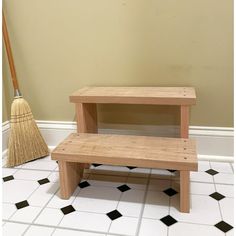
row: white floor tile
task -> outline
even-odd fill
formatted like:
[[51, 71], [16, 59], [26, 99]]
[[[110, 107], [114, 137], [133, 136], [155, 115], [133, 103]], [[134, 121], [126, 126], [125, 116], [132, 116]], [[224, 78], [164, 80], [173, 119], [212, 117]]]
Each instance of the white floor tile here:
[[232, 229], [225, 234], [227, 236], [235, 236], [234, 231], [234, 229]]
[[205, 172], [190, 172], [190, 181], [195, 182], [204, 182], [213, 183], [213, 177], [207, 173]]
[[119, 166], [112, 166], [106, 165], [102, 165], [91, 169], [91, 173], [96, 174], [114, 175], [118, 175], [127, 176], [129, 173], [129, 169], [127, 167]]
[[76, 211], [64, 216], [63, 220], [61, 221], [60, 226], [65, 227], [73, 228], [77, 229], [88, 230], [104, 232], [107, 232], [109, 228], [111, 221], [108, 217], [108, 216], [104, 214], [100, 214], [83, 212], [78, 212]]
[[198, 171], [200, 172], [204, 172], [210, 169], [211, 169], [210, 162], [208, 161], [198, 161]]
[[230, 163], [218, 162], [210, 162], [211, 166], [211, 168], [221, 173], [231, 173], [231, 174], [233, 173], [232, 169], [230, 165]]
[[28, 169], [45, 170], [50, 170], [48, 171], [56, 170], [54, 169], [59, 166], [57, 164], [55, 161], [40, 161], [36, 160], [34, 161], [33, 161], [26, 163], [22, 165], [22, 169]]
[[12, 175], [18, 171], [18, 169], [12, 168], [2, 168], [2, 177], [6, 177], [7, 176]]
[[40, 212], [42, 208], [38, 207], [27, 206], [27, 207], [22, 208], [17, 210], [14, 215], [10, 218], [10, 220], [22, 222], [27, 223], [32, 223], [33, 221], [37, 216]]
[[104, 234], [100, 234], [87, 232], [81, 231], [70, 230], [60, 229], [56, 229], [56, 230], [53, 235], [54, 236], [107, 236]]
[[136, 177], [134, 176], [139, 177], [148, 177], [149, 173], [150, 175], [151, 169], [143, 168], [135, 168], [131, 170], [130, 171], [129, 176]]
[[3, 183], [3, 190], [2, 188], [3, 194], [3, 202], [15, 203], [26, 200], [39, 186], [39, 184], [35, 181], [17, 180], [12, 180]]
[[127, 178], [126, 176], [118, 176], [104, 175], [100, 175], [90, 174], [88, 182], [93, 186], [102, 186], [113, 187], [117, 187], [125, 183]]
[[143, 218], [141, 224], [140, 230], [138, 235], [141, 236], [149, 236], [154, 235], [163, 236], [167, 236], [167, 226], [165, 226], [162, 222], [158, 220], [148, 219]]
[[36, 181], [42, 179], [47, 178], [51, 172], [47, 171], [28, 170], [19, 170], [14, 174], [14, 178], [17, 179], [30, 180], [34, 180]]
[[218, 203], [219, 202], [209, 196], [197, 195], [191, 195], [191, 206], [190, 213], [181, 213], [179, 210], [179, 196], [176, 195], [171, 198], [171, 202], [170, 215], [176, 219], [176, 220], [186, 222], [192, 223], [207, 224], [213, 225], [217, 222], [221, 221], [221, 217], [219, 208]]
[[111, 226], [109, 232], [110, 233], [122, 234], [129, 235], [135, 235], [138, 224], [138, 218], [135, 218], [127, 217], [124, 216], [112, 221]]
[[219, 201], [222, 214], [223, 220], [229, 224], [233, 226], [234, 222], [234, 199], [232, 198], [225, 198]]
[[146, 189], [147, 181], [148, 183], [148, 178], [142, 178], [132, 177], [128, 177], [126, 184], [130, 187], [130, 188], [135, 189], [145, 190]]
[[35, 226], [30, 226], [30, 227], [24, 235], [25, 236], [51, 236], [53, 231], [54, 231], [54, 228], [49, 227]]
[[52, 182], [59, 182], [59, 172], [54, 171], [56, 172], [51, 172], [51, 173], [48, 177], [49, 181]]
[[127, 216], [135, 217], [139, 217], [143, 203], [144, 199], [144, 194], [146, 193], [142, 190], [136, 190], [132, 189], [123, 193], [117, 208], [118, 211], [122, 213], [122, 215]]
[[80, 189], [78, 188], [77, 188], [70, 198], [67, 200], [61, 198], [60, 195], [60, 190], [58, 191], [57, 192], [49, 202], [46, 207], [57, 208], [59, 209], [72, 204], [72, 203], [75, 199], [75, 198], [77, 195]]
[[171, 178], [173, 175], [173, 173], [168, 171], [169, 170], [159, 169], [151, 169], [151, 178], [167, 179], [171, 179]]
[[2, 232], [4, 236], [21, 236], [27, 228], [29, 226], [25, 224], [21, 224], [8, 222], [3, 226]]
[[90, 169], [95, 170], [106, 170], [119, 171], [123, 171], [128, 172], [129, 170], [127, 167], [123, 166], [106, 165], [100, 165], [96, 167], [95, 167], [92, 165], [91, 164]]
[[44, 157], [37, 160], [39, 161], [55, 161], [51, 159], [51, 156], [46, 156], [48, 157]]
[[90, 186], [83, 189], [81, 189], [78, 195], [73, 203], [74, 208], [79, 211], [86, 211], [98, 213], [107, 213], [115, 209], [117, 205], [121, 193], [118, 189], [114, 188], [104, 187], [100, 186]]
[[46, 206], [44, 205], [51, 199], [58, 189], [59, 187], [58, 183], [48, 183], [46, 184], [40, 185], [38, 189], [32, 194], [28, 200], [29, 204], [33, 206]]
[[196, 236], [200, 236], [198, 235], [207, 236], [224, 236], [225, 234], [215, 227], [213, 226], [203, 225], [193, 224], [183, 223], [179, 222], [169, 227], [169, 236], [189, 236], [187, 235]]
[[216, 185], [217, 192], [218, 192], [222, 194], [227, 197], [234, 197], [234, 185], [217, 184]]
[[234, 175], [232, 174], [223, 173], [219, 173], [214, 176], [215, 183], [219, 183], [220, 185], [220, 183], [225, 184], [234, 184]]
[[144, 209], [143, 216], [145, 218], [152, 218], [159, 219], [167, 215], [168, 215], [169, 207], [169, 197], [165, 194], [161, 192], [153, 191], [148, 191]]
[[171, 184], [171, 180], [159, 179], [150, 179], [149, 186], [148, 185], [148, 190], [159, 191], [164, 191], [166, 189], [170, 188]]
[[36, 220], [35, 223], [38, 224], [46, 225], [57, 226], [63, 217], [64, 215], [60, 209], [45, 208]]
[[214, 184], [202, 183], [194, 182], [190, 182], [190, 193], [193, 194], [198, 194], [209, 195], [215, 192], [215, 189]]
[[16, 213], [17, 208], [16, 208], [15, 204], [7, 203], [3, 203], [2, 210], [2, 218], [6, 220], [10, 218], [13, 214], [15, 211]]

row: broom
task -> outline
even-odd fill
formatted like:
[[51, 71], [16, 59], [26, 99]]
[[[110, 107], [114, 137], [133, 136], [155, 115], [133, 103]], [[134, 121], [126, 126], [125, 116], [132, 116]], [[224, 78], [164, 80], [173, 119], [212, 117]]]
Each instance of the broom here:
[[11, 127], [9, 140], [8, 147], [8, 157], [6, 166], [11, 167], [22, 164], [29, 161], [42, 157], [47, 156], [49, 152], [48, 148], [35, 122], [30, 108], [28, 103], [23, 99], [19, 89], [18, 81], [17, 81], [15, 68], [9, 39], [4, 15], [2, 12], [3, 16], [3, 35], [5, 43], [11, 75], [13, 85], [14, 89], [14, 98], [13, 102], [11, 106]]

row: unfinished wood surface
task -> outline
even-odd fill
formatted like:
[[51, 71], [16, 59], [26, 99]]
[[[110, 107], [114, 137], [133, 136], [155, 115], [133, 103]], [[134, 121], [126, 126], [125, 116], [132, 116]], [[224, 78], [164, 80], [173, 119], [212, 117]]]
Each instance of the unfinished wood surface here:
[[180, 129], [180, 137], [183, 138], [188, 138], [189, 136], [189, 106], [181, 106], [181, 113], [180, 111], [181, 115], [181, 119], [179, 120], [181, 120]]
[[81, 179], [83, 175], [83, 165], [78, 164], [80, 163], [70, 162], [60, 161], [62, 160], [58, 161], [59, 168], [60, 182], [60, 194], [62, 199], [68, 199], [73, 193]]
[[104, 134], [84, 134], [72, 134], [52, 152], [52, 159], [84, 163], [93, 163], [117, 165], [133, 166], [151, 168], [158, 168], [182, 170], [197, 170], [197, 160], [196, 149], [194, 140], [175, 138], [165, 138], [155, 137], [139, 136]]
[[188, 171], [180, 171], [180, 211], [185, 213], [189, 213], [190, 209], [190, 172]]
[[79, 103], [77, 104], [76, 105], [77, 124], [77, 132], [80, 133], [97, 133], [97, 113], [96, 104], [83, 103]]
[[87, 87], [77, 91], [70, 96], [70, 101], [74, 103], [105, 103], [136, 104], [140, 104], [173, 105], [194, 105], [196, 102], [196, 98], [195, 89], [191, 87]]

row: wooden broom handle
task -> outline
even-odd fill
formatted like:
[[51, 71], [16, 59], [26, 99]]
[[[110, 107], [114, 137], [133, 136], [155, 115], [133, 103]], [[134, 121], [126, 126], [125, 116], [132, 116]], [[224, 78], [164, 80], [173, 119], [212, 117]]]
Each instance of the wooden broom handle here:
[[16, 71], [15, 69], [13, 57], [11, 49], [10, 42], [7, 29], [6, 23], [3, 11], [2, 13], [2, 20], [3, 24], [2, 28], [3, 32], [3, 36], [7, 53], [9, 65], [10, 67], [11, 74], [13, 86], [15, 90], [19, 90], [19, 87], [16, 75]]

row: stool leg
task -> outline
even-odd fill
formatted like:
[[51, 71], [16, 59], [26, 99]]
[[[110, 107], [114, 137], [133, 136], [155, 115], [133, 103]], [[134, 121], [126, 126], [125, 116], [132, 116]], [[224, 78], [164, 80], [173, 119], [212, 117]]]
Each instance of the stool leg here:
[[83, 169], [81, 164], [72, 162], [58, 161], [59, 168], [60, 184], [60, 194], [62, 199], [69, 199], [71, 195], [72, 195], [79, 183], [82, 176]]
[[[79, 103], [75, 105], [77, 106], [76, 107], [77, 127], [77, 132], [80, 133], [97, 133], [98, 129], [97, 126], [97, 109], [96, 104], [84, 103]], [[86, 169], [88, 169], [90, 168], [90, 164], [89, 163], [84, 165]]]
[[181, 119], [180, 128], [180, 137], [183, 138], [188, 138], [189, 132], [189, 106], [181, 106], [181, 117], [180, 121]]
[[190, 209], [190, 172], [188, 171], [180, 171], [180, 211], [185, 213], [189, 213]]

